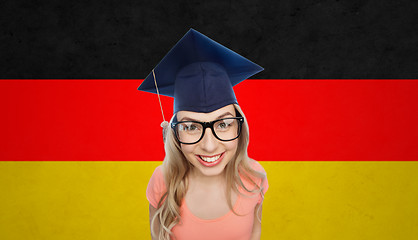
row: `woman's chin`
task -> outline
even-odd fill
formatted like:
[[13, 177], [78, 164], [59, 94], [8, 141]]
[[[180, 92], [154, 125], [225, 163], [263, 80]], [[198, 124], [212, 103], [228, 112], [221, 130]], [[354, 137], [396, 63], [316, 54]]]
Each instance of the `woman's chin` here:
[[226, 161], [228, 160], [222, 156], [219, 162], [214, 162], [213, 165], [208, 164], [204, 162], [202, 164], [202, 160], [198, 161], [194, 161], [195, 170], [199, 171], [200, 174], [207, 177], [216, 176], [222, 175], [225, 170], [226, 164], [230, 161]]
[[200, 172], [198, 173], [206, 177], [213, 177], [221, 175], [224, 172], [225, 168], [223, 166], [222, 168], [219, 166], [208, 169], [205, 167], [201, 168], [203, 167], [194, 168]]

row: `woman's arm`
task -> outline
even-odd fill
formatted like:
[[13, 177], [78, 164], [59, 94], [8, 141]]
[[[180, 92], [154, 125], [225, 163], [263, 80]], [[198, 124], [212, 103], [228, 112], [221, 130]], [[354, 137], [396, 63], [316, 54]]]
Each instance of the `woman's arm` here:
[[250, 239], [253, 240], [260, 240], [261, 232], [261, 225], [262, 209], [262, 204], [257, 204], [255, 208], [254, 215], [254, 221], [253, 225], [252, 234]]
[[151, 226], [152, 220], [157, 210], [158, 209], [154, 208], [150, 203], [149, 206], [149, 215], [150, 227], [151, 233], [153, 228], [156, 236], [151, 236], [151, 239], [153, 240], [157, 240], [159, 235], [159, 221], [158, 217], [154, 222], [154, 226], [153, 227]]

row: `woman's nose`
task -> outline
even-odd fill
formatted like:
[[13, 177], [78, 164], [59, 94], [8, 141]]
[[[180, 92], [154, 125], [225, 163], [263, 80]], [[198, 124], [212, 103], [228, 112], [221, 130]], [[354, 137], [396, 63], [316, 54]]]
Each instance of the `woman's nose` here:
[[217, 147], [218, 141], [214, 135], [213, 134], [210, 128], [207, 128], [203, 138], [200, 142], [200, 145], [202, 149], [209, 153], [213, 152], [215, 151]]

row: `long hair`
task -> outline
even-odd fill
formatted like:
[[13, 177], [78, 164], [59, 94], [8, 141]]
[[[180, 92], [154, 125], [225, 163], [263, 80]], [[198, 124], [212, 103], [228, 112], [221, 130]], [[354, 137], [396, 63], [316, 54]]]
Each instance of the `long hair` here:
[[[171, 230], [175, 225], [179, 223], [181, 219], [180, 212], [180, 207], [188, 187], [187, 176], [193, 166], [185, 157], [182, 152], [180, 145], [175, 138], [173, 130], [169, 129], [166, 133], [165, 148], [166, 155], [163, 162], [162, 170], [167, 191], [160, 199], [157, 210], [151, 221], [151, 232], [152, 236], [159, 236], [158, 240], [170, 240]], [[265, 178], [265, 174], [254, 170], [250, 165], [250, 160], [247, 153], [247, 149], [249, 142], [249, 128], [246, 119], [243, 123], [236, 153], [231, 160], [225, 167], [226, 185], [226, 193], [228, 206], [234, 213], [238, 215], [233, 209], [232, 198], [232, 191], [241, 194], [239, 190], [241, 188], [247, 192], [256, 194], [260, 193], [263, 198], [262, 184]], [[251, 189], [244, 185], [243, 179], [249, 181], [253, 186]], [[234, 105], [235, 109], [245, 118], [245, 116], [238, 105]], [[158, 224], [158, 235], [155, 231], [155, 224]], [[257, 220], [261, 221], [259, 216]]]

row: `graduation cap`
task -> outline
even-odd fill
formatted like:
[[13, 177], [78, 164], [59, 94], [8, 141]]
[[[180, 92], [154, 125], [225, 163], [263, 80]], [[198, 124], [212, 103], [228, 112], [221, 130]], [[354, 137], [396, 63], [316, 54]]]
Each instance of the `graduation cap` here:
[[174, 113], [183, 110], [188, 111], [208, 113], [230, 104], [238, 104], [232, 87], [242, 81], [263, 70], [263, 68], [211, 39], [191, 28], [168, 53], [145, 79], [142, 84], [138, 87], [138, 90], [174, 97]]

